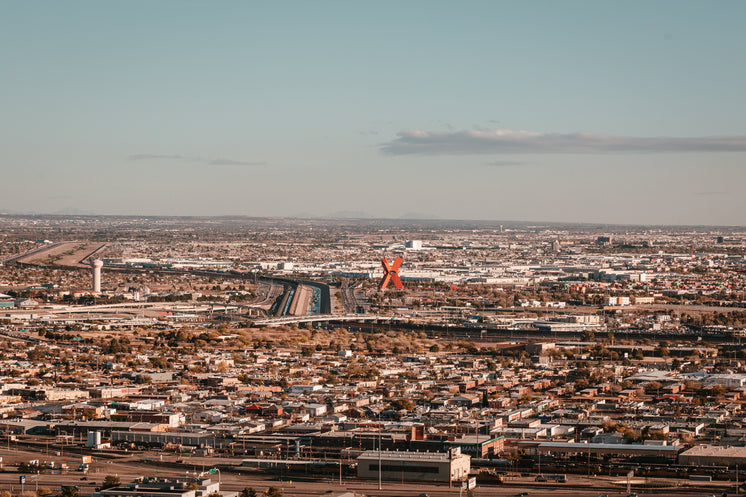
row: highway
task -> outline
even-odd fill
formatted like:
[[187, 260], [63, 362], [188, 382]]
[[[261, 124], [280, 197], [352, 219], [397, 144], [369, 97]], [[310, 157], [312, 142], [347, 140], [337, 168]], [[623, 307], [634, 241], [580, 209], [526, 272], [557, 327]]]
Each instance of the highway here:
[[[250, 305], [281, 317], [289, 313], [296, 315], [303, 315], [307, 313], [309, 303], [304, 301], [311, 298], [305, 291], [301, 291], [291, 313], [290, 310], [297, 288], [304, 286], [316, 289], [313, 293], [320, 293], [319, 311], [323, 314], [331, 314], [331, 300], [329, 284], [308, 280], [297, 280], [289, 278], [259, 277], [259, 282], [255, 273], [248, 273], [185, 269], [104, 267], [105, 271], [132, 272], [159, 272], [169, 274], [188, 274], [204, 276], [253, 280], [260, 285], [269, 284], [265, 297], [254, 302]], [[51, 263], [51, 265], [64, 269], [77, 269], [88, 266], [82, 262], [104, 250], [108, 244], [81, 242], [62, 242], [53, 244], [47, 244], [24, 253], [15, 255], [5, 259], [4, 263], [11, 263], [37, 265], [42, 263], [42, 259], [52, 256], [62, 257], [61, 261]]]
[[77, 269], [90, 267], [88, 264], [83, 262], [97, 254], [107, 247], [108, 244], [84, 242], [58, 242], [60, 243], [47, 244], [25, 253], [8, 258], [4, 261], [6, 264], [13, 263], [31, 265], [43, 265], [48, 258], [52, 259], [51, 264], [59, 267], [72, 268]]
[[349, 280], [343, 280], [340, 293], [343, 305], [347, 314], [355, 314], [358, 310], [359, 304], [357, 298], [355, 294], [355, 285], [350, 285]]
[[62, 243], [62, 242], [51, 244], [52, 245], [47, 244], [32, 250], [20, 254], [16, 254], [7, 258], [0, 262], [4, 264], [9, 264], [17, 262], [24, 258], [33, 256], [52, 249], [59, 247]]

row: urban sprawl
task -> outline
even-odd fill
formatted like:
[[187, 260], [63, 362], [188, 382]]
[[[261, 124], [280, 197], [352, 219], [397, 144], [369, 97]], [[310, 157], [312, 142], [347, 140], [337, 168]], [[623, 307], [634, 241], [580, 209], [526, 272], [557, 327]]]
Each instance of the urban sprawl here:
[[0, 489], [12, 496], [183, 497], [315, 495], [716, 495], [741, 493], [746, 457], [746, 279], [746, 230], [738, 228], [575, 225], [444, 221], [48, 216], [0, 216]]

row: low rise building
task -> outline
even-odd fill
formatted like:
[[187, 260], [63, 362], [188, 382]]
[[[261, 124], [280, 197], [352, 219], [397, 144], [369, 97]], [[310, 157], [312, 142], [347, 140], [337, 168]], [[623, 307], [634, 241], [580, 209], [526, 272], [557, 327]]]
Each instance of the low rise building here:
[[469, 475], [471, 457], [462, 453], [458, 450], [452, 450], [448, 453], [431, 452], [393, 451], [383, 451], [371, 450], [364, 453], [357, 458], [357, 477], [371, 479], [380, 477], [387, 480], [440, 482], [457, 481], [465, 478]]
[[728, 464], [744, 464], [746, 461], [746, 447], [724, 446], [719, 446], [703, 444], [701, 445], [696, 445], [685, 451], [679, 455], [679, 464], [685, 465], [706, 466]]
[[107, 489], [94, 493], [94, 497], [203, 497], [211, 495], [221, 495], [225, 497], [237, 497], [237, 492], [220, 491], [220, 482], [215, 482], [208, 478], [194, 477], [182, 477], [178, 478], [162, 477], [140, 477], [131, 483]]

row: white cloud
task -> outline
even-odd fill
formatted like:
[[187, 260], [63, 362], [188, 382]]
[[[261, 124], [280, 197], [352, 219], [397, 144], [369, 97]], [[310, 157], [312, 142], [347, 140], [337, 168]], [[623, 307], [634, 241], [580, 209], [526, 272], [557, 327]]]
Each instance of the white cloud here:
[[565, 134], [550, 134], [527, 131], [499, 129], [493, 130], [466, 130], [454, 132], [431, 132], [413, 129], [399, 132], [396, 139], [381, 144], [381, 151], [391, 155], [419, 154], [424, 155], [443, 155], [549, 153], [597, 154], [606, 153], [664, 153], [687, 152], [737, 152], [746, 151], [746, 136], [674, 137], [633, 137], [593, 134], [584, 132]]

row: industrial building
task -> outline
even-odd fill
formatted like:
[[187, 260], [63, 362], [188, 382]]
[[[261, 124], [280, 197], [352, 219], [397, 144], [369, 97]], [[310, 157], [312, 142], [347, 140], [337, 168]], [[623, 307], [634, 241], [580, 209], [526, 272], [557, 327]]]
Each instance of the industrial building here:
[[464, 480], [469, 475], [471, 457], [456, 449], [448, 453], [430, 452], [395, 451], [384, 451], [380, 452], [376, 450], [366, 451], [357, 458], [357, 477], [371, 479], [380, 477], [385, 480], [443, 482]]
[[140, 477], [131, 483], [101, 490], [93, 494], [96, 497], [200, 497], [212, 495], [221, 495], [225, 497], [235, 497], [237, 492], [220, 491], [220, 482], [213, 482], [210, 478], [192, 477], [171, 478], [157, 477]]
[[729, 464], [742, 464], [746, 463], [746, 447], [726, 446], [719, 446], [703, 444], [694, 446], [679, 455], [679, 464], [686, 465], [703, 466], [707, 466]]
[[682, 447], [678, 445], [640, 444], [594, 443], [560, 442], [519, 442], [518, 446], [525, 449], [530, 454], [536, 454], [544, 456], [553, 456], [559, 459], [578, 456], [591, 455], [598, 457], [609, 456], [622, 458], [643, 457], [654, 457], [662, 462], [675, 463]]
[[450, 448], [459, 448], [461, 452], [477, 458], [488, 458], [496, 455], [502, 452], [504, 447], [504, 437], [501, 435], [493, 437], [493, 436], [466, 435], [455, 440], [451, 440], [444, 442], [445, 447]]
[[171, 443], [188, 446], [199, 447], [228, 447], [232, 440], [219, 437], [212, 433], [206, 432], [200, 432], [196, 433], [188, 432], [160, 432], [112, 431], [111, 436], [111, 442], [114, 444], [125, 442], [153, 446], [159, 446]]

